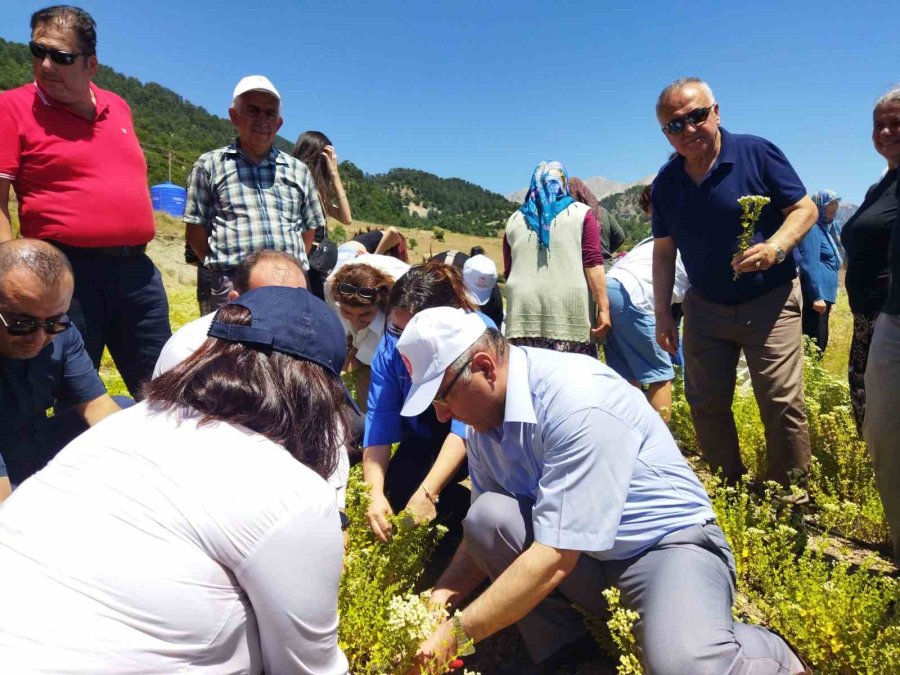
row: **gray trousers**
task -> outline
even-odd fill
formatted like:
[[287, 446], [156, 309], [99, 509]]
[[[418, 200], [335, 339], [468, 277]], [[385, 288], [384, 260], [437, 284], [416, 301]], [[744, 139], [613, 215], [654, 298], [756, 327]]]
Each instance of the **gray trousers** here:
[[[533, 661], [540, 662], [585, 632], [581, 616], [572, 606], [572, 602], [601, 617], [608, 615], [602, 591], [614, 585], [620, 590], [623, 605], [638, 612], [641, 618], [635, 626], [642, 664], [649, 675], [769, 675], [785, 675], [803, 672], [803, 666], [782, 639], [762, 627], [733, 622], [732, 614], [734, 559], [721, 529], [713, 523], [688, 527], [666, 537], [645, 553], [623, 561], [601, 561], [584, 554], [560, 586], [517, 624]], [[488, 491], [475, 499], [463, 524], [467, 550], [484, 573], [494, 580], [533, 542], [531, 500]]]
[[900, 385], [900, 316], [881, 313], [876, 321], [865, 373], [866, 404], [863, 431], [874, 465], [876, 482], [892, 535], [895, 560], [900, 562], [900, 414]]

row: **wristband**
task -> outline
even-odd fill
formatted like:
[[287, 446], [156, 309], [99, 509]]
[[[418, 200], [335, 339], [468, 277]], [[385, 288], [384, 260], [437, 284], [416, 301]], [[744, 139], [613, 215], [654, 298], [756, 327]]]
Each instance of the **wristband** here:
[[453, 631], [457, 644], [457, 653], [461, 656], [468, 656], [475, 653], [474, 642], [470, 636], [466, 632], [462, 624], [461, 616], [461, 612], [456, 612], [452, 618], [452, 625]]
[[429, 501], [435, 506], [437, 506], [439, 499], [439, 495], [433, 496], [431, 495], [423, 483], [420, 487], [426, 496]]

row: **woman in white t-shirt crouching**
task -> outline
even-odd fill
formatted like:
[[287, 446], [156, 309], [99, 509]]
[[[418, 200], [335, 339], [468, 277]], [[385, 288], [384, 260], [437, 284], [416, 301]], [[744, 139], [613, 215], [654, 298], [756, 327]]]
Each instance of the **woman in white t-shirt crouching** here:
[[63, 449], [47, 467], [23, 483], [0, 510], [0, 662], [8, 673], [177, 673], [202, 670], [218, 673], [347, 673], [347, 662], [337, 643], [337, 595], [342, 563], [342, 538], [334, 491], [325, 480], [335, 469], [350, 404], [338, 373], [345, 357], [343, 330], [331, 309], [303, 289], [265, 287], [249, 291], [219, 310], [202, 347], [183, 363], [146, 384], [144, 401], [97, 424]]

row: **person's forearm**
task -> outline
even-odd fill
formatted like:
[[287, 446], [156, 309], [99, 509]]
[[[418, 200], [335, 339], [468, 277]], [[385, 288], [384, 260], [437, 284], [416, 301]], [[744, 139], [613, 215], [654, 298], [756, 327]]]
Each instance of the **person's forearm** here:
[[11, 495], [12, 489], [10, 481], [7, 476], [2, 476], [0, 479], [0, 503], [2, 503], [5, 499]]
[[818, 215], [817, 208], [809, 197], [805, 197], [794, 205], [782, 211], [786, 218], [781, 226], [767, 241], [771, 244], [779, 247], [786, 252], [795, 247], [807, 233], [816, 222]]
[[583, 269], [590, 291], [598, 310], [609, 313], [609, 303], [607, 293], [605, 273], [603, 264]]
[[345, 225], [350, 225], [352, 222], [352, 216], [349, 202], [339, 173], [336, 169], [331, 175], [332, 181], [334, 188], [336, 202], [337, 206], [336, 210], [336, 214], [332, 214], [333, 217]]
[[384, 493], [384, 482], [390, 460], [391, 445], [379, 445], [375, 446], [366, 447], [363, 452], [363, 480], [370, 485], [373, 491], [380, 493]]
[[485, 580], [486, 576], [469, 554], [464, 539], [458, 547], [449, 565], [436, 584], [432, 592], [432, 597], [443, 603], [448, 603], [452, 609], [457, 607]]
[[106, 417], [120, 410], [120, 406], [107, 393], [87, 403], [77, 406], [88, 427], [93, 426]]
[[315, 234], [315, 229], [311, 229], [303, 232], [302, 237], [304, 244], [305, 253], [308, 255], [312, 248], [314, 242]]
[[657, 316], [666, 313], [670, 314], [675, 280], [676, 257], [664, 252], [659, 252], [654, 246], [652, 275], [654, 295], [654, 311]]
[[10, 241], [13, 237], [11, 220], [8, 209], [8, 205], [6, 208], [0, 208], [0, 243]]
[[399, 232], [392, 226], [385, 230], [382, 237], [375, 250], [375, 254], [386, 255], [389, 250], [397, 245], [400, 241]]
[[490, 586], [485, 592], [465, 609], [462, 621], [466, 634], [476, 642], [480, 641], [526, 616], [534, 607], [548, 596], [566, 577], [574, 568], [580, 554], [578, 551], [560, 550], [534, 542]]
[[465, 442], [460, 436], [451, 432], [447, 436], [437, 457], [431, 469], [422, 483], [433, 498], [440, 494], [459, 468], [466, 457], [466, 447]]
[[208, 234], [206, 229], [200, 225], [185, 223], [185, 238], [188, 244], [194, 252], [202, 265], [208, 253]]

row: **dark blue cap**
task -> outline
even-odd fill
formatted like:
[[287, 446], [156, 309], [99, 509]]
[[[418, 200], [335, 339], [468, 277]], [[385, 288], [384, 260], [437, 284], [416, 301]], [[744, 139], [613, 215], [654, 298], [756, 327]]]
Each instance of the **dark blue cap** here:
[[[324, 302], [305, 289], [273, 286], [251, 289], [227, 304], [245, 307], [251, 313], [251, 325], [243, 326], [219, 322], [214, 317], [208, 336], [283, 353], [321, 365], [339, 378], [346, 355], [346, 338], [343, 328], [334, 311]], [[349, 394], [348, 401], [356, 408]]]

